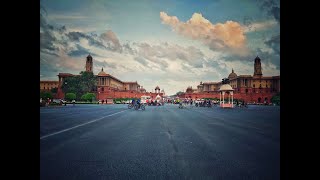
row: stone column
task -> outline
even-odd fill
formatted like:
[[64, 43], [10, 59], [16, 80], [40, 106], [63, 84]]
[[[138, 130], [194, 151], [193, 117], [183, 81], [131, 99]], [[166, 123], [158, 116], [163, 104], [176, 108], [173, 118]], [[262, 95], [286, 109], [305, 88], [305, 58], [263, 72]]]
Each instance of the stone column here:
[[233, 92], [230, 92], [232, 100], [232, 104], [231, 106], [233, 109]]
[[224, 106], [224, 98], [225, 92], [222, 92], [222, 99], [223, 103], [222, 103]]

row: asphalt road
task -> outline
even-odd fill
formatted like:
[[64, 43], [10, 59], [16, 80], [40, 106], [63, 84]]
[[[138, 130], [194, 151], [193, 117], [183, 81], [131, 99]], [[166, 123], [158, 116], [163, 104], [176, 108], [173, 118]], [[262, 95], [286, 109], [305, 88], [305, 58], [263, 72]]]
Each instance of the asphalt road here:
[[280, 108], [275, 106], [249, 106], [249, 108], [222, 109], [217, 107], [211, 108], [198, 107], [179, 109], [177, 105], [168, 105], [157, 107], [147, 106], [145, 111], [128, 109], [126, 105], [73, 105], [60, 107], [40, 108], [40, 179], [45, 180], [54, 180], [65, 179], [69, 180], [94, 179], [228, 179], [232, 180], [243, 179], [268, 179], [275, 180], [280, 179]]

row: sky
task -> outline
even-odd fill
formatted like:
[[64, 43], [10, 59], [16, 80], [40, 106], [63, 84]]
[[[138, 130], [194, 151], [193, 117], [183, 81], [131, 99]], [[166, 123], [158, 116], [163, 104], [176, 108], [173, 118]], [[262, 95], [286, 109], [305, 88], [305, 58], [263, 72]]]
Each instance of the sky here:
[[233, 68], [236, 75], [253, 75], [254, 67], [254, 60], [256, 56], [261, 57], [263, 76], [273, 76], [280, 75], [280, 4], [279, 0], [135, 0], [40, 0], [40, 80], [58, 80], [58, 73], [67, 73], [78, 74], [85, 69], [85, 60], [89, 53], [93, 58], [93, 74], [98, 74], [102, 67], [105, 72], [114, 76], [123, 81], [136, 81], [149, 92], [153, 92], [157, 84], [168, 95], [172, 95], [179, 91], [185, 91], [188, 86], [195, 88], [201, 82], [217, 82], [229, 75]]

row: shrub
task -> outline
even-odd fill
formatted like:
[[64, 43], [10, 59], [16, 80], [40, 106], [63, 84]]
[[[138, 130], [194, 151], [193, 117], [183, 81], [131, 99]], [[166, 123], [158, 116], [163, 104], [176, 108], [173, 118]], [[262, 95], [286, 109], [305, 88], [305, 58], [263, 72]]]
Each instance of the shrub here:
[[66, 100], [71, 101], [75, 99], [76, 99], [76, 94], [74, 93], [66, 93], [65, 98]]
[[90, 101], [91, 103], [93, 99], [94, 100], [96, 98], [94, 93], [87, 93], [81, 96], [81, 100], [86, 101]]

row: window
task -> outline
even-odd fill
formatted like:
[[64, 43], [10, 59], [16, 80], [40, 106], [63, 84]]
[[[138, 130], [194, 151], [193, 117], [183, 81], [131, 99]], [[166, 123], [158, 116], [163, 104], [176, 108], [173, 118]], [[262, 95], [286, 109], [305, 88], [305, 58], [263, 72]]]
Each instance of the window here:
[[253, 88], [255, 88], [255, 84], [253, 84]]

